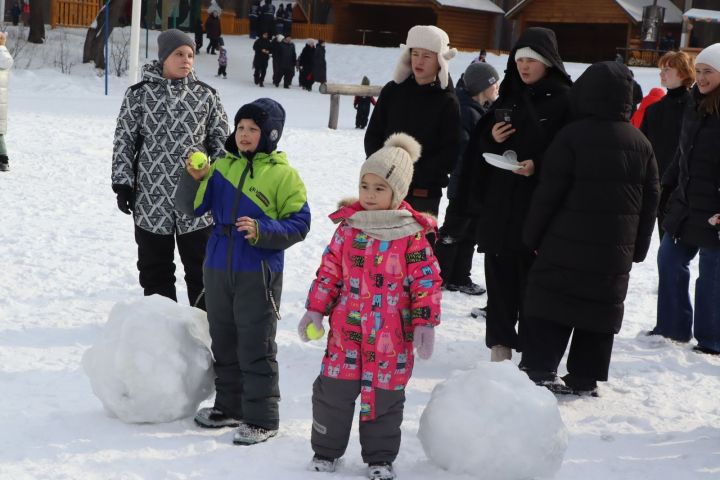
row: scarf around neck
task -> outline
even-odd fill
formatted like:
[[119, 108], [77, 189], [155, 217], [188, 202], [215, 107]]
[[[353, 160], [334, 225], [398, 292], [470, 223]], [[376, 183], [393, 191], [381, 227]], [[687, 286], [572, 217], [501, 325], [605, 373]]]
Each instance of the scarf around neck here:
[[352, 227], [361, 230], [371, 237], [383, 241], [390, 241], [411, 235], [423, 230], [423, 226], [415, 219], [410, 211], [406, 210], [382, 210], [370, 211], [362, 210], [355, 213], [345, 220]]

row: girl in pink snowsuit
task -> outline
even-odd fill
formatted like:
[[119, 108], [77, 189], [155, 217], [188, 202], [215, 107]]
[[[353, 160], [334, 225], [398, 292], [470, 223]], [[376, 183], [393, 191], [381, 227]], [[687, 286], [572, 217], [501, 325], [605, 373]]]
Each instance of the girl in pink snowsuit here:
[[307, 341], [306, 329], [311, 324], [321, 330], [323, 316], [329, 315], [329, 334], [320, 374], [313, 387], [312, 470], [333, 472], [338, 458], [344, 454], [350, 434], [356, 398], [360, 395], [360, 437], [363, 461], [369, 464], [368, 477], [375, 480], [395, 479], [392, 464], [399, 450], [404, 401], [404, 389], [411, 375], [414, 360], [413, 346], [421, 358], [429, 358], [433, 348], [435, 327], [440, 321], [441, 280], [438, 264], [425, 234], [436, 227], [434, 220], [415, 211], [404, 201], [413, 173], [413, 164], [420, 154], [420, 145], [411, 137], [403, 133], [390, 136], [382, 148], [368, 158], [360, 169], [360, 201], [341, 208], [329, 217], [338, 225], [331, 242], [323, 254], [321, 265], [310, 289], [305, 314], [298, 325], [300, 337]]

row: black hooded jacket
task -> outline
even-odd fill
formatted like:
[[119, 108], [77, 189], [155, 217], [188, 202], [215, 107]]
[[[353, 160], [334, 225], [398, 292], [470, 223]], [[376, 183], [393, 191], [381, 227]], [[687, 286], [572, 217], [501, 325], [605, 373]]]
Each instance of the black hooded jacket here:
[[412, 75], [400, 84], [391, 81], [383, 87], [369, 122], [364, 140], [365, 152], [368, 157], [380, 149], [391, 134], [401, 132], [408, 134], [415, 138], [422, 146], [421, 156], [415, 164], [413, 178], [408, 191], [418, 188], [428, 190], [428, 196], [436, 198], [442, 196], [442, 188], [448, 185], [448, 176], [455, 164], [458, 153], [458, 139], [460, 127], [460, 117], [458, 101], [450, 81], [446, 89], [442, 89], [439, 81], [420, 86]]
[[[525, 248], [521, 241], [521, 230], [539, 174], [542, 169], [544, 153], [556, 133], [568, 121], [568, 105], [567, 94], [572, 83], [559, 56], [555, 34], [549, 29], [537, 27], [528, 29], [522, 34], [509, 57], [505, 76], [500, 86], [499, 98], [488, 112], [477, 124], [470, 139], [464, 158], [457, 199], [464, 204], [469, 215], [478, 218], [477, 239], [478, 251], [490, 253], [524, 252]], [[552, 67], [548, 68], [546, 76], [532, 85], [526, 85], [521, 79], [514, 58], [516, 50], [528, 46], [551, 62]], [[482, 154], [486, 152], [500, 154], [508, 150], [516, 151], [518, 161], [533, 159], [535, 167], [535, 174], [527, 177], [491, 166], [484, 161]], [[493, 139], [491, 131], [495, 121], [494, 113], [496, 109], [512, 109], [512, 124], [516, 131], [504, 142], [499, 144]]]
[[605, 333], [618, 333], [622, 322], [624, 304], [632, 262], [643, 261], [650, 245], [659, 193], [657, 167], [652, 148], [645, 136], [630, 124], [632, 77], [628, 68], [616, 62], [602, 62], [591, 65], [574, 84], [569, 97], [575, 120], [561, 130], [545, 153], [543, 170], [531, 203], [522, 237], [527, 246], [538, 253], [529, 273], [524, 306], [527, 317], [538, 317], [584, 330]]
[[663, 225], [665, 231], [686, 244], [708, 248], [720, 247], [718, 231], [706, 221], [713, 215], [720, 212], [720, 115], [716, 114], [698, 113], [697, 106], [703, 98], [696, 85], [693, 89], [691, 101], [687, 101], [675, 160], [662, 179], [663, 188], [674, 188]]

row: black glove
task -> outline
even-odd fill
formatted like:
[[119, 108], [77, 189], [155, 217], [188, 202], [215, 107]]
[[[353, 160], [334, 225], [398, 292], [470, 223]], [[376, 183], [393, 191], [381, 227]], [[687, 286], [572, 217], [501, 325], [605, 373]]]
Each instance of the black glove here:
[[134, 208], [134, 193], [132, 190], [132, 188], [126, 185], [116, 185], [112, 187], [116, 193], [117, 205], [119, 210], [124, 213], [129, 215], [133, 212]]

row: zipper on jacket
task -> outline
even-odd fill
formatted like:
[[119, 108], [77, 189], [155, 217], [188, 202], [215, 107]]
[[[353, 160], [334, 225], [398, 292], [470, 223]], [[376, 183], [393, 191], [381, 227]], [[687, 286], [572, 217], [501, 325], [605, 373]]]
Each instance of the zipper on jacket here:
[[232, 231], [235, 224], [235, 220], [237, 215], [237, 211], [242, 194], [242, 188], [248, 173], [252, 167], [250, 161], [246, 159], [247, 163], [241, 175], [241, 177], [238, 183], [236, 195], [234, 201], [233, 207], [231, 211], [231, 219], [232, 225], [229, 236], [227, 258], [228, 258], [227, 267], [227, 272], [230, 276], [232, 273], [232, 258], [234, 243], [234, 237]]
[[[266, 299], [270, 302], [278, 322], [281, 318], [277, 304], [275, 300], [273, 291], [271, 287], [272, 283], [272, 272], [269, 267], [269, 266], [265, 260], [261, 260], [261, 269], [263, 278], [263, 282], [265, 290]], [[267, 268], [267, 279], [265, 274], [266, 266]]]

